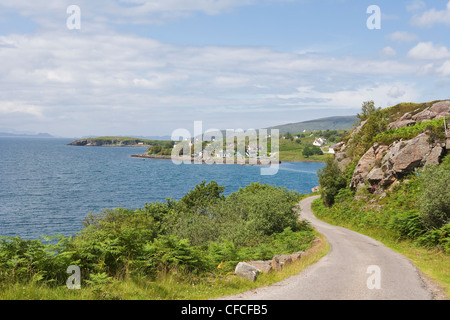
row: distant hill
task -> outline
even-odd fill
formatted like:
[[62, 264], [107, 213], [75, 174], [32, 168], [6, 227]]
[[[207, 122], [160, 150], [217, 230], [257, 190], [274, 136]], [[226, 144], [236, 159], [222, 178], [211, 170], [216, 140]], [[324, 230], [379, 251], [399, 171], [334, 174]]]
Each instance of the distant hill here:
[[[133, 137], [133, 139], [151, 140], [164, 141], [171, 141], [171, 136], [148, 136], [130, 135], [128, 136], [113, 136], [116, 138], [124, 138], [129, 139], [129, 137]], [[100, 136], [83, 136], [79, 138], [76, 139], [86, 139], [103, 138]]]
[[356, 121], [358, 120], [356, 116], [338, 116], [332, 117], [324, 118], [302, 122], [294, 123], [271, 127], [266, 129], [276, 129], [280, 130], [280, 134], [291, 133], [300, 133], [304, 131], [311, 131], [328, 130], [326, 129], [335, 130], [340, 130], [351, 129]]
[[0, 137], [27, 137], [46, 138], [53, 138], [53, 136], [47, 133], [29, 134], [11, 133], [4, 132], [0, 132]]

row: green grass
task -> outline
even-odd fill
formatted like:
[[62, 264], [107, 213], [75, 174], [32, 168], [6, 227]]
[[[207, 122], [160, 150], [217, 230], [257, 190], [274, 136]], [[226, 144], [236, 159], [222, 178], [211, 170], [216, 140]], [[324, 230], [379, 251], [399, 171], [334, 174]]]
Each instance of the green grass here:
[[[412, 139], [421, 133], [425, 132], [428, 127], [432, 128], [437, 129], [443, 132], [444, 130], [444, 119], [436, 119], [434, 120], [426, 121], [417, 123], [413, 126], [408, 127], [404, 127], [397, 129], [393, 129], [385, 131], [379, 134], [375, 137], [373, 141], [386, 145], [390, 145], [392, 142], [403, 139], [404, 140], [408, 140]], [[450, 119], [448, 116], [447, 119]]]
[[411, 113], [413, 115], [417, 114], [426, 109], [432, 106], [436, 103], [445, 100], [438, 100], [436, 101], [424, 103], [401, 103], [395, 106], [384, 109], [384, 112], [387, 112], [391, 121], [393, 121], [397, 120], [407, 113]]

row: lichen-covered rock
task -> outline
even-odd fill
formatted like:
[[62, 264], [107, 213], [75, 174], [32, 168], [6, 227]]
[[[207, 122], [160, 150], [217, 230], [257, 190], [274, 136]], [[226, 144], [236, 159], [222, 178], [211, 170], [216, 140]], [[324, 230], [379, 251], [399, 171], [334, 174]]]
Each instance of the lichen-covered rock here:
[[294, 262], [300, 259], [304, 252], [302, 251], [295, 253], [290, 255], [292, 262]]
[[404, 143], [404, 146], [400, 148], [399, 152], [386, 160], [389, 161], [393, 164], [393, 171], [398, 174], [403, 174], [408, 173], [419, 167], [426, 162], [424, 160], [430, 153], [432, 148], [430, 144], [428, 135], [424, 134], [420, 134], [415, 138]]
[[254, 282], [257, 278], [260, 272], [257, 268], [247, 263], [243, 262], [239, 262], [237, 266], [236, 265], [235, 273], [236, 275], [242, 278], [248, 279]]
[[423, 166], [433, 164], [438, 164], [444, 152], [444, 148], [439, 144], [434, 145], [430, 143], [429, 137], [425, 132], [412, 139], [407, 141], [398, 141], [389, 146], [382, 146], [376, 145], [372, 146], [360, 160], [355, 170], [350, 187], [355, 189], [366, 186], [367, 184], [385, 187], [389, 186], [399, 178]]
[[412, 119], [413, 120], [417, 122], [422, 121], [426, 121], [436, 119], [441, 119], [441, 118], [450, 116], [450, 101], [441, 101], [443, 102], [438, 102], [432, 105], [432, 106], [413, 116]]
[[443, 153], [444, 149], [442, 146], [438, 145], [434, 147], [431, 152], [426, 158], [425, 166], [430, 165], [438, 165], [441, 157]]
[[272, 271], [272, 268], [271, 261], [251, 261], [246, 263], [256, 268], [259, 272], [264, 273], [268, 273]]
[[375, 144], [362, 156], [355, 169], [352, 180], [350, 186], [352, 188], [364, 187], [369, 175], [371, 171], [377, 164], [380, 161], [388, 147], [386, 146]]

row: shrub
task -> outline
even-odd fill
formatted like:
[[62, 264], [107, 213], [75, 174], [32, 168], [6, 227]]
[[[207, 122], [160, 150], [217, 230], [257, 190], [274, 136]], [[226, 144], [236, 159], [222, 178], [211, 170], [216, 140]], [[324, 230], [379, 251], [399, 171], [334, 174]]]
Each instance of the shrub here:
[[318, 171], [319, 182], [321, 187], [321, 191], [323, 200], [325, 205], [330, 206], [334, 204], [336, 196], [340, 190], [346, 186], [346, 180], [343, 174], [340, 170], [336, 162], [331, 158], [329, 158], [326, 163], [326, 166]]
[[450, 167], [444, 166], [432, 166], [427, 168], [420, 174], [420, 178], [422, 185], [422, 187], [418, 197], [418, 204], [423, 221], [425, 225], [429, 230], [434, 229], [438, 229], [450, 222], [450, 189], [448, 186], [450, 179]]
[[19, 237], [4, 237], [0, 238], [0, 279], [5, 278], [23, 283], [29, 280], [35, 280], [49, 282], [66, 279], [67, 275], [65, 271], [72, 261], [72, 253], [67, 249], [67, 245], [70, 239], [59, 235], [52, 237], [46, 237], [42, 240], [25, 240]]
[[206, 210], [209, 205], [215, 204], [219, 200], [223, 200], [224, 198], [223, 194], [225, 187], [219, 186], [217, 182], [213, 181], [208, 184], [204, 180], [180, 200], [190, 209], [202, 210], [202, 211]]
[[189, 239], [180, 239], [175, 236], [171, 235], [169, 236], [160, 236], [151, 243], [146, 244], [143, 250], [144, 261], [147, 261], [147, 265], [151, 270], [166, 273], [175, 269], [180, 270], [178, 271], [199, 272], [205, 270], [205, 264], [198, 249], [190, 245]]
[[396, 231], [401, 238], [405, 238], [416, 239], [425, 233], [426, 229], [422, 221], [421, 217], [419, 213], [415, 211], [408, 211], [396, 215], [392, 215], [391, 219], [388, 224], [388, 227], [392, 230]]
[[450, 254], [450, 224], [448, 224], [439, 229], [436, 229], [432, 231], [425, 234], [418, 239], [419, 243], [427, 247], [440, 247], [445, 253]]

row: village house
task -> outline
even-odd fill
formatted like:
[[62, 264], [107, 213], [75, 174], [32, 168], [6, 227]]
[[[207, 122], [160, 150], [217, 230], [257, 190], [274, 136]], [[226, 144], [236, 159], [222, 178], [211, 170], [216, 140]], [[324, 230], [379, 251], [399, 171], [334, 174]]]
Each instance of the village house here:
[[321, 147], [328, 142], [327, 141], [327, 140], [323, 138], [316, 138], [313, 144], [315, 146]]

